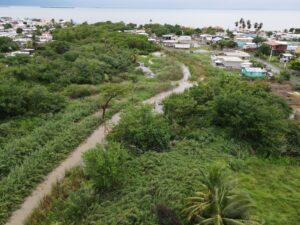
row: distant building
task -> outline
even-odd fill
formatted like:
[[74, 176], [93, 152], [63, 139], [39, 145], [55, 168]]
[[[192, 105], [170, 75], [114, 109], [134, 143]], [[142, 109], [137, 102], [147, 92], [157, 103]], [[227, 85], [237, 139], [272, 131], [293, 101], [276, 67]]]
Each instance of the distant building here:
[[175, 48], [180, 49], [190, 49], [191, 48], [191, 44], [185, 44], [177, 43], [176, 45], [175, 43]]
[[282, 63], [286, 63], [290, 61], [292, 59], [293, 55], [289, 53], [285, 53], [281, 55], [280, 62]]
[[263, 69], [259, 68], [247, 67], [242, 67], [241, 72], [242, 75], [247, 77], [254, 78], [261, 78], [266, 77], [267, 73], [267, 71]]
[[271, 47], [273, 51], [279, 53], [283, 53], [287, 51], [288, 46], [287, 42], [278, 41], [274, 40], [268, 40], [270, 41], [262, 42], [265, 44]]
[[295, 51], [296, 54], [299, 55], [300, 55], [300, 45]]
[[179, 43], [184, 44], [190, 44], [192, 41], [192, 37], [190, 36], [179, 36], [178, 41]]
[[257, 48], [257, 44], [252, 42], [249, 42], [245, 43], [245, 45], [241, 48], [244, 50], [252, 50]]
[[235, 39], [234, 39], [238, 46], [239, 47], [241, 48], [245, 46], [247, 42], [248, 43], [252, 43], [254, 38], [252, 37], [247, 37], [243, 36], [245, 37], [235, 37]]
[[245, 62], [240, 58], [239, 57], [227, 56], [215, 56], [214, 60], [213, 58], [214, 63], [218, 66], [221, 66], [226, 68], [237, 69], [241, 69], [241, 65]]
[[242, 59], [242, 60], [246, 60], [250, 59], [250, 54], [247, 53], [242, 51], [231, 51], [227, 52], [224, 52], [223, 55], [231, 57], [238, 57]]

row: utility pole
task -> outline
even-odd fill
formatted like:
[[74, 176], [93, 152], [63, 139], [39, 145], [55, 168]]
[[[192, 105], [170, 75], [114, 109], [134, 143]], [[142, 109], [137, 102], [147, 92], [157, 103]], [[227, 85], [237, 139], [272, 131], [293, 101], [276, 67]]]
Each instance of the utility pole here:
[[270, 58], [269, 56], [269, 61], [270, 63], [273, 53], [273, 45], [271, 48]]

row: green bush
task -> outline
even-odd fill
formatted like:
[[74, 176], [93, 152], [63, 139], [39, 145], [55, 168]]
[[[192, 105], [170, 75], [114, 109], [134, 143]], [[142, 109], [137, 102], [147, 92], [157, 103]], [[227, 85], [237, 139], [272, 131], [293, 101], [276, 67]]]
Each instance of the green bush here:
[[286, 135], [287, 143], [287, 149], [286, 154], [289, 155], [295, 155], [299, 156], [300, 154], [300, 122], [296, 121], [289, 121], [288, 131]]
[[176, 96], [171, 96], [165, 103], [165, 113], [172, 123], [175, 121], [178, 125], [196, 128], [216, 126], [224, 130], [233, 137], [241, 141], [245, 141], [252, 145], [253, 149], [257, 151], [262, 151], [263, 154], [280, 154], [285, 140], [284, 136], [287, 130], [287, 121], [291, 111], [287, 103], [282, 99], [269, 93], [270, 89], [266, 86], [259, 82], [250, 84], [237, 78], [224, 76], [226, 77], [214, 78], [210, 79], [207, 83], [202, 83], [183, 94]]
[[5, 53], [11, 51], [17, 50], [19, 48], [17, 44], [17, 43], [14, 42], [11, 38], [5, 37], [0, 37], [0, 53]]
[[291, 76], [291, 75], [290, 71], [286, 70], [284, 70], [280, 72], [280, 79], [287, 81], [290, 80]]
[[300, 71], [300, 60], [294, 60], [289, 63], [289, 68], [295, 70]]
[[61, 95], [54, 93], [50, 93], [45, 87], [37, 85], [33, 86], [23, 85], [16, 82], [8, 82], [0, 84], [0, 119], [4, 119], [13, 116], [17, 116], [30, 113], [37, 114], [42, 113], [57, 112], [62, 109], [65, 105], [65, 99]]
[[64, 219], [67, 224], [71, 224], [71, 221], [81, 221], [84, 217], [92, 203], [94, 199], [93, 190], [90, 186], [86, 185], [80, 188], [80, 189], [76, 191], [71, 193], [66, 200], [65, 204], [64, 215]]
[[64, 90], [64, 94], [70, 98], [73, 99], [81, 98], [89, 96], [96, 94], [100, 92], [100, 90], [97, 90], [97, 88], [93, 86], [87, 85], [70, 85]]
[[137, 152], [143, 152], [147, 151], [152, 150], [159, 152], [163, 151], [169, 147], [170, 137], [170, 130], [167, 122], [163, 116], [154, 113], [152, 108], [148, 105], [144, 106], [133, 107], [128, 110], [122, 114], [121, 119], [118, 125], [116, 125], [109, 136], [113, 140], [118, 141], [122, 143], [127, 147], [133, 149]]
[[123, 165], [126, 160], [127, 154], [125, 150], [120, 146], [120, 144], [112, 142], [106, 145], [99, 145], [95, 148], [88, 151], [83, 155], [85, 165], [84, 169], [86, 174], [91, 180], [94, 186], [98, 189], [102, 191], [115, 189], [120, 183], [122, 179]]

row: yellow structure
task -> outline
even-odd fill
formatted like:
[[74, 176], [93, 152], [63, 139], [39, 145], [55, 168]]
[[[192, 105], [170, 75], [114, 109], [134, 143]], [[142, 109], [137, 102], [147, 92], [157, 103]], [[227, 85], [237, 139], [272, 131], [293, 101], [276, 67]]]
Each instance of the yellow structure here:
[[300, 45], [295, 51], [296, 54], [300, 55]]

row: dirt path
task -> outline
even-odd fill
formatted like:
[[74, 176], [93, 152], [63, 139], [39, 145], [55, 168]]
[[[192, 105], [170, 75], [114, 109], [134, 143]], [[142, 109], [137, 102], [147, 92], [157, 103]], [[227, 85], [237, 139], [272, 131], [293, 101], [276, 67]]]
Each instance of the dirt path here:
[[[26, 219], [36, 207], [38, 207], [40, 202], [44, 196], [50, 193], [53, 185], [57, 182], [63, 179], [66, 171], [77, 166], [82, 164], [82, 153], [94, 147], [98, 144], [102, 143], [113, 124], [117, 124], [120, 118], [120, 114], [116, 113], [110, 120], [103, 124], [98, 127], [89, 137], [86, 141], [76, 148], [72, 154], [65, 160], [55, 169], [51, 173], [46, 176], [44, 181], [38, 185], [36, 189], [26, 198], [24, 202], [19, 209], [14, 212], [6, 225], [23, 225]], [[161, 101], [165, 98], [169, 96], [173, 93], [178, 93], [182, 92], [186, 89], [190, 88], [193, 85], [188, 81], [191, 74], [189, 70], [186, 66], [182, 65], [182, 70], [183, 76], [182, 80], [178, 81], [178, 86], [172, 90], [161, 93], [143, 102], [149, 104], [153, 104], [156, 111], [161, 112], [162, 110]]]

